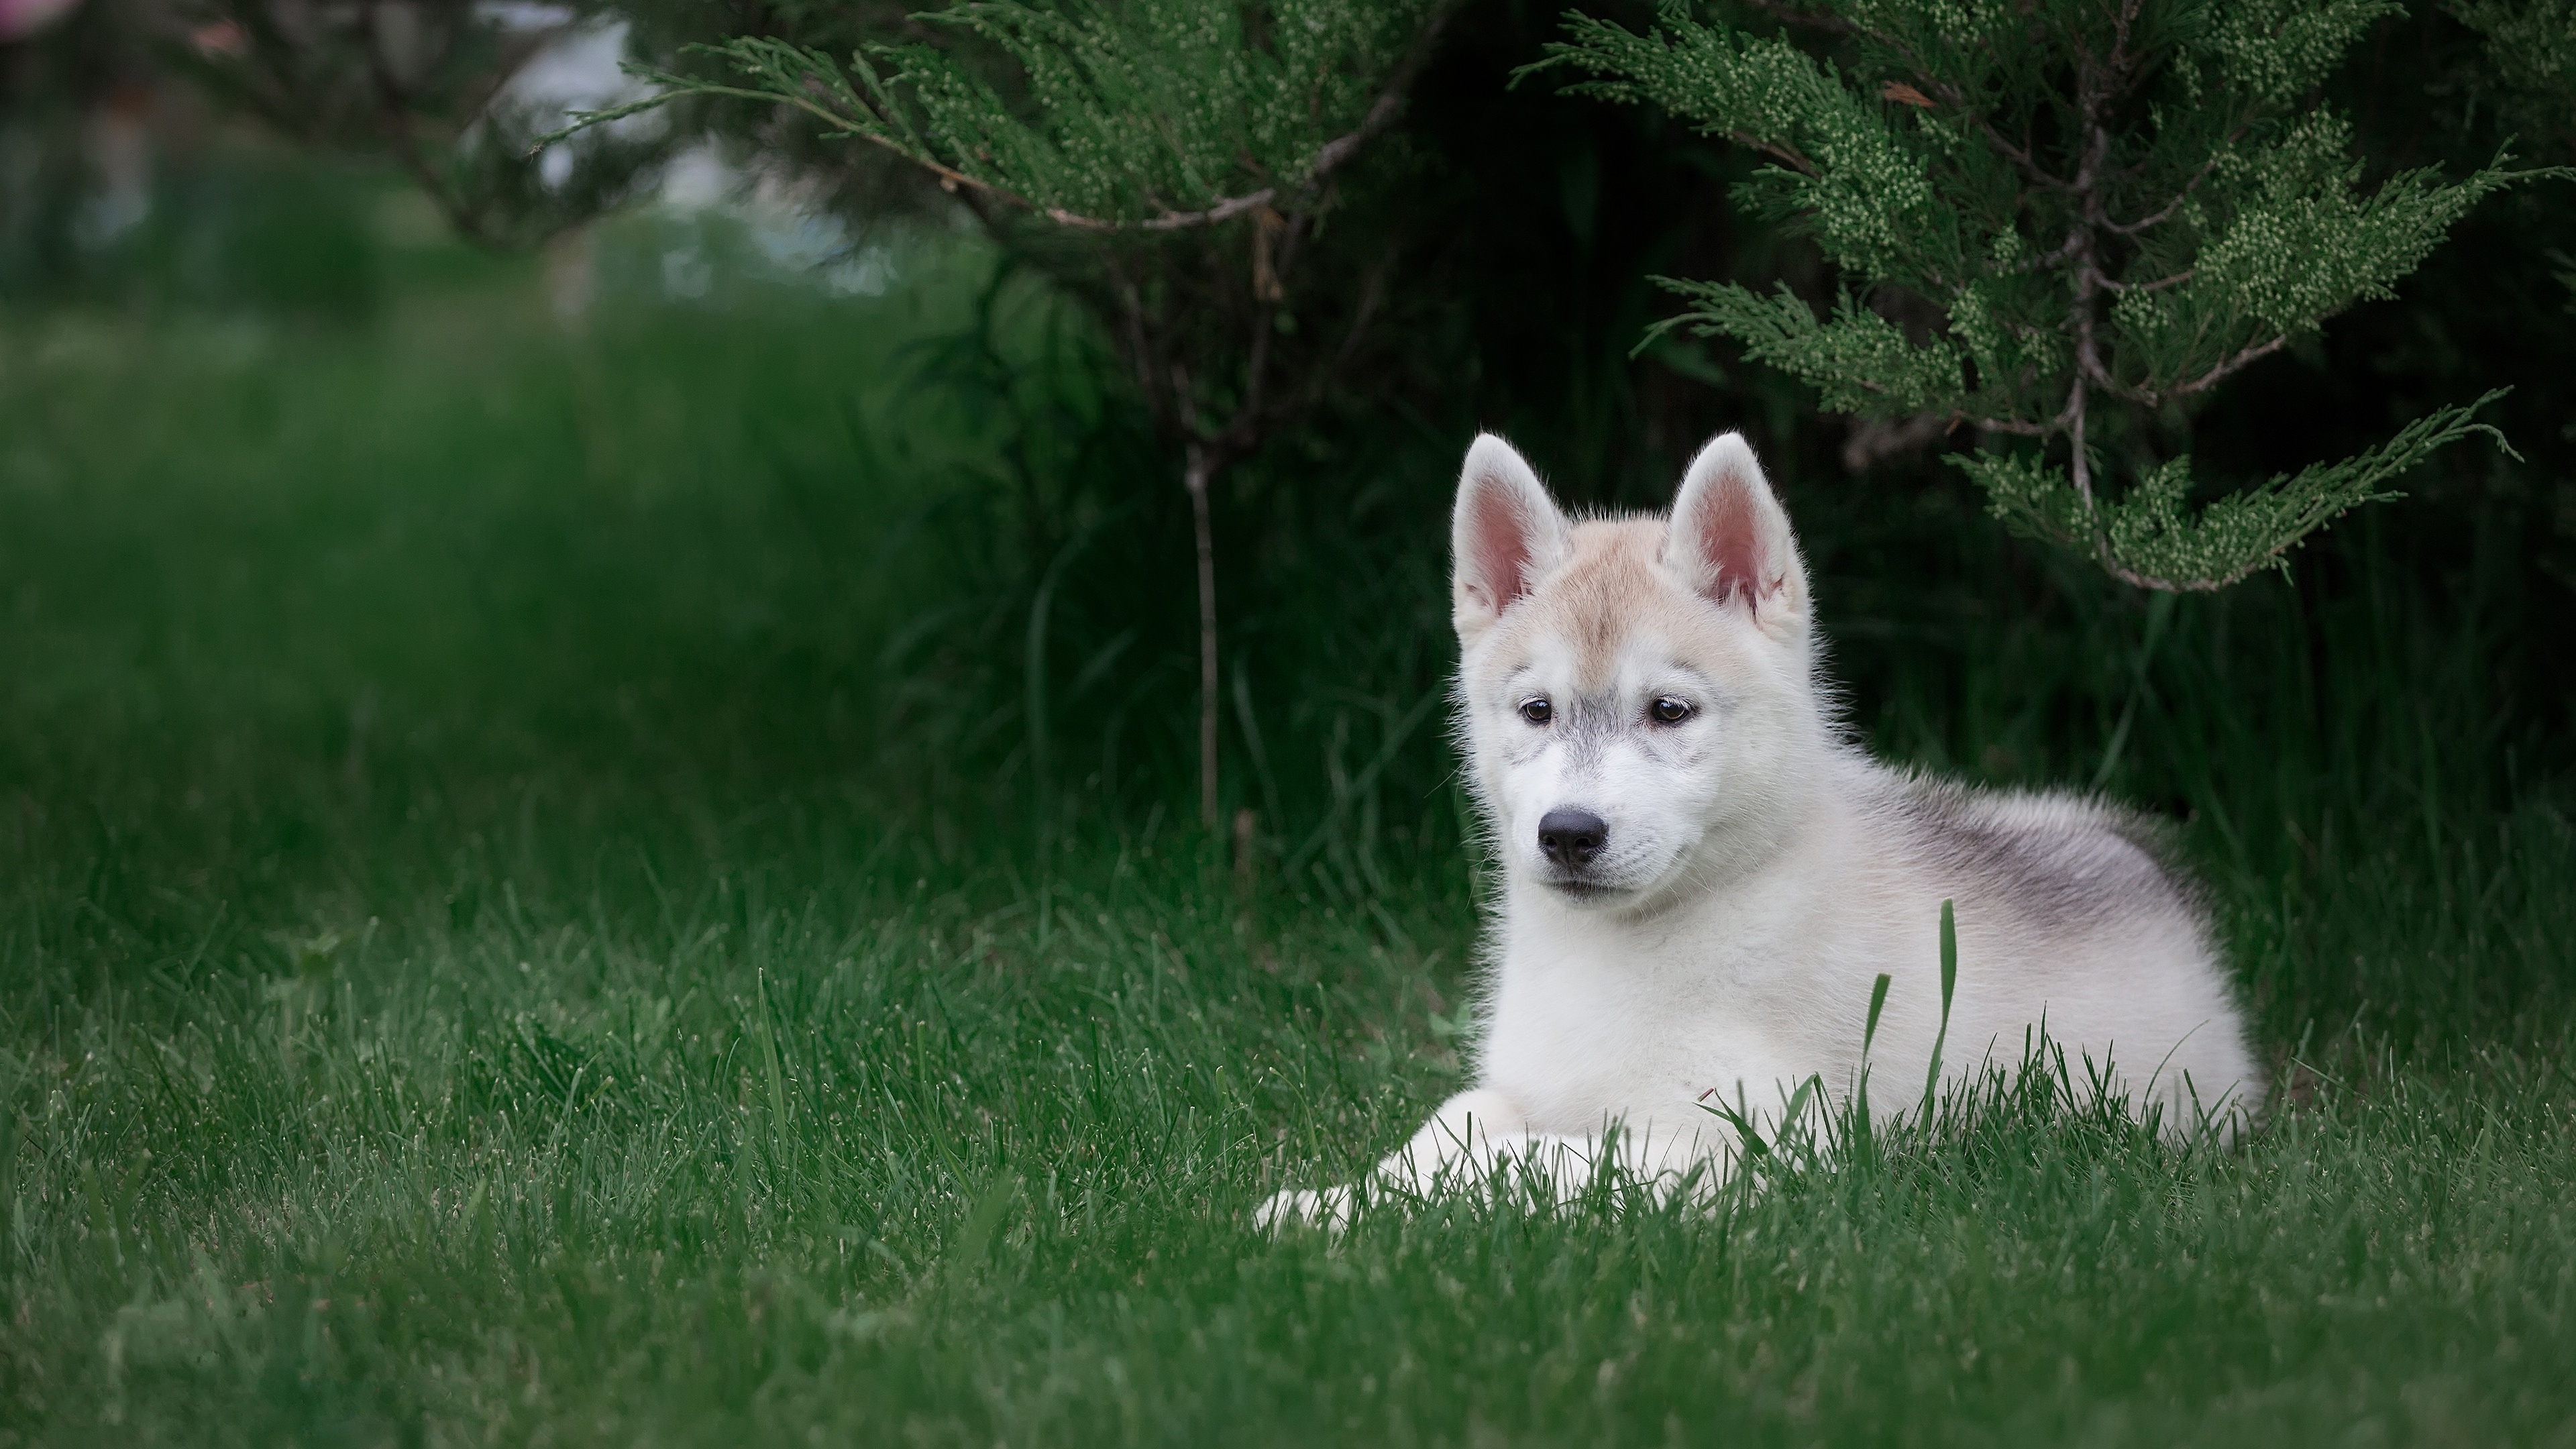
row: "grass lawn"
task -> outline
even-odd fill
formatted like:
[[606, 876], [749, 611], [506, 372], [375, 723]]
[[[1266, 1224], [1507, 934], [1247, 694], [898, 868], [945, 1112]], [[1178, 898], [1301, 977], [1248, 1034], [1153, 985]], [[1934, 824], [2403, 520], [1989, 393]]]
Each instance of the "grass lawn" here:
[[[2464, 686], [2437, 626], [2367, 597], [2298, 645], [2307, 683], [2266, 705], [2186, 676], [2254, 630], [2195, 600], [2134, 744], [2173, 765], [2272, 1059], [2291, 1087], [2265, 1133], [2236, 1151], [2167, 1151], [2119, 1123], [2011, 1105], [1834, 1171], [1784, 1171], [1714, 1215], [1592, 1198], [1552, 1217], [1453, 1205], [1369, 1218], [1343, 1239], [1256, 1237], [1247, 1210], [1277, 1185], [1340, 1178], [1399, 1139], [1460, 1080], [1476, 887], [1445, 795], [1410, 835], [1338, 773], [1314, 873], [1240, 889], [1188, 823], [1182, 756], [1164, 762], [1177, 811], [1124, 806], [1033, 823], [1012, 782], [1043, 776], [1043, 748], [971, 780], [978, 729], [1014, 730], [1018, 662], [915, 668], [916, 622], [975, 602], [976, 580], [935, 545], [950, 493], [1001, 445], [906, 360], [960, 326], [972, 280], [927, 256], [884, 298], [605, 315], [565, 335], [504, 276], [409, 299], [360, 329], [21, 317], [0, 344], [0, 1443], [1591, 1443], [2576, 1444], [2576, 1108], [2564, 992], [2576, 973], [2576, 839], [2544, 759], [2502, 793], [2460, 783], [2516, 741], [2452, 726]], [[1863, 720], [1883, 749], [1936, 761], [2002, 759], [2012, 716], [1963, 739], [1898, 689]]]

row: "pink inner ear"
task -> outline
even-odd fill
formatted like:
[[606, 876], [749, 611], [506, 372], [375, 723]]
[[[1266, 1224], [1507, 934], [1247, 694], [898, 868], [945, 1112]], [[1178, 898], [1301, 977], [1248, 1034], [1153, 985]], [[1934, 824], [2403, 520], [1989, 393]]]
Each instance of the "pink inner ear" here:
[[1712, 489], [1699, 510], [1698, 533], [1702, 555], [1710, 571], [1709, 595], [1722, 605], [1740, 588], [1748, 604], [1758, 604], [1766, 579], [1760, 523], [1751, 491], [1738, 479], [1728, 478]]
[[1473, 537], [1475, 572], [1492, 593], [1491, 606], [1499, 612], [1526, 592], [1530, 579], [1531, 552], [1528, 523], [1509, 491], [1502, 486], [1479, 487], [1474, 503]]

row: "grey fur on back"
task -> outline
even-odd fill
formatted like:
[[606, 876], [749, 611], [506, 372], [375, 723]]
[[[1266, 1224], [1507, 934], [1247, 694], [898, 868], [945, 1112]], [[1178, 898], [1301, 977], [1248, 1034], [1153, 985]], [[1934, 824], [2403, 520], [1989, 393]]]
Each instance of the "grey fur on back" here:
[[2110, 927], [2123, 918], [2186, 916], [2204, 941], [2212, 936], [2207, 897], [2181, 861], [2169, 824], [2110, 803], [2059, 792], [1985, 791], [1942, 780], [1878, 770], [1877, 788], [1867, 797], [1866, 808], [1935, 878], [1952, 879], [2032, 924], [2056, 930]]

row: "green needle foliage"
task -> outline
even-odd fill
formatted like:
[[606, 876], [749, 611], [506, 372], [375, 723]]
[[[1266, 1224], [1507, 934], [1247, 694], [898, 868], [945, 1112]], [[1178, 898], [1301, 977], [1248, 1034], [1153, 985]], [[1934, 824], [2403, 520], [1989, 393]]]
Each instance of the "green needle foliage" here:
[[1545, 64], [1588, 74], [1574, 90], [1615, 101], [1650, 103], [1771, 158], [1738, 199], [1803, 226], [1846, 279], [1826, 316], [1786, 290], [1765, 296], [1733, 282], [1658, 279], [1691, 305], [1667, 324], [1737, 339], [1752, 357], [1814, 384], [1830, 409], [1874, 416], [1943, 415], [2025, 443], [1957, 458], [2009, 524], [2083, 549], [2119, 579], [2156, 590], [2212, 590], [2283, 562], [2286, 551], [2444, 444], [2490, 429], [2472, 418], [2500, 393], [2437, 409], [2380, 446], [2191, 507], [2196, 482], [2188, 452], [2156, 456], [2194, 404], [2244, 368], [2315, 334], [2326, 319], [2359, 302], [2388, 297], [2478, 199], [2540, 171], [2509, 169], [2507, 155], [2455, 181], [2418, 168], [2366, 185], [2348, 123], [2316, 96], [2349, 47], [2400, 6], [2385, 0], [2036, 0], [1825, 0], [1813, 11], [1772, 7], [1790, 29], [1770, 35], [1668, 5], [1645, 35], [1577, 14]]
[[972, 4], [916, 17], [1007, 56], [1019, 84], [1007, 95], [975, 50], [918, 43], [865, 46], [842, 64], [824, 51], [771, 37], [742, 36], [703, 49], [735, 71], [731, 81], [657, 73], [663, 94], [603, 120], [689, 95], [773, 100], [798, 109], [839, 134], [880, 145], [964, 188], [1086, 230], [1177, 230], [1218, 223], [1312, 191], [1392, 121], [1426, 26], [1443, 8], [1432, 0], [1287, 0], [1265, 7], [1206, 6], [1191, 0], [1143, 0], [1123, 5]]

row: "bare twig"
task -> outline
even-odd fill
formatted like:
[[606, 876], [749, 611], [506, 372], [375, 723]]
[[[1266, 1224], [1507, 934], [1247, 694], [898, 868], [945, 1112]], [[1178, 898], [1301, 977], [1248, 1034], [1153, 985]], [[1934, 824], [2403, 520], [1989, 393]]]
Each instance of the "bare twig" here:
[[2169, 275], [2152, 282], [2140, 283], [2125, 282], [2105, 277], [2100, 284], [2110, 291], [2124, 293], [2133, 291], [2142, 292], [2155, 292], [2188, 282], [2196, 274], [2196, 268], [2187, 268], [2180, 272]]
[[2069, 433], [2072, 445], [2072, 478], [2089, 521], [2096, 513], [2087, 448], [2088, 382], [2108, 375], [2100, 360], [2094, 299], [2102, 279], [2093, 228], [2098, 219], [2098, 165], [2108, 146], [2108, 131], [2099, 121], [2100, 95], [2094, 67], [2085, 64], [2079, 71], [2079, 105], [2083, 114], [2089, 143], [2073, 185], [2080, 206], [2066, 245], [2075, 262], [2074, 293], [2069, 320], [2074, 335], [2077, 367], [2060, 420], [2060, 427]]
[[[2109, 225], [2107, 229], [2124, 236], [2136, 236], [2168, 220], [2184, 206], [2200, 183], [2210, 175], [2225, 152], [2224, 147], [2215, 151], [2185, 182], [2175, 196], [2155, 212], [2130, 223]], [[2230, 145], [2246, 133], [2247, 127], [2239, 126], [2230, 132], [2226, 145]]]
[[1212, 226], [1269, 205], [1277, 196], [1276, 188], [1266, 187], [1248, 194], [1229, 198], [1201, 211], [1166, 211], [1138, 222], [1118, 223], [1082, 215], [1059, 208], [1043, 208], [1040, 213], [1057, 223], [1082, 230], [1100, 232], [1138, 231], [1169, 232]]
[[2026, 258], [1997, 270], [1997, 275], [2021, 275], [2051, 267], [2077, 257], [2079, 250], [2077, 238], [2071, 233], [2068, 240], [2052, 251], [2043, 255]]
[[2165, 592], [2215, 592], [2233, 585], [2265, 566], [2278, 554], [2277, 550], [2220, 578], [2209, 578], [2177, 580], [2139, 573], [2118, 562], [2106, 553], [2101, 566], [2115, 578], [2139, 588]]
[[502, 244], [489, 234], [483, 218], [453, 194], [445, 179], [421, 149], [413, 132], [410, 94], [391, 71], [379, 25], [380, 0], [369, 0], [362, 12], [359, 39], [367, 54], [370, 80], [382, 130], [398, 162], [459, 235], [487, 250], [499, 250]]
[[2110, 225], [2102, 192], [2113, 142], [2105, 114], [2135, 61], [2126, 47], [2141, 0], [2121, 0], [2108, 56], [2097, 60], [2080, 40], [2076, 46], [2076, 103], [2085, 150], [2069, 186], [2077, 210], [2067, 243], [2075, 261], [2074, 296], [2069, 313], [2077, 364], [2060, 421], [2071, 443], [2071, 474], [2098, 557], [2106, 569], [2117, 569], [2095, 494], [2088, 448], [2089, 388], [2097, 383], [2115, 395], [2135, 393], [2117, 382], [2101, 358], [2096, 297], [2108, 290], [2097, 238]]
[[1357, 129], [1329, 141], [1320, 149], [1306, 181], [1308, 190], [1317, 186], [1398, 120], [1409, 98], [1410, 89], [1456, 7], [1445, 6], [1430, 15], [1413, 46], [1394, 69]]
[[1364, 273], [1357, 303], [1354, 307], [1350, 323], [1329, 367], [1317, 371], [1316, 388], [1318, 400], [1327, 376], [1347, 366], [1356, 354], [1368, 327], [1386, 298], [1389, 278], [1396, 264], [1398, 247], [1390, 245], [1376, 262]]
[[[1199, 726], [1201, 819], [1213, 834], [1219, 823], [1218, 733], [1219, 729], [1219, 672], [1215, 564], [1209, 496], [1211, 480], [1224, 464], [1214, 447], [1194, 440], [1188, 445], [1184, 482], [1192, 507], [1199, 604], [1201, 708]], [[1175, 388], [1187, 390], [1187, 377], [1175, 377]]]
[[1119, 300], [1131, 365], [1158, 425], [1168, 432], [1181, 431], [1184, 417], [1168, 389], [1170, 374], [1164, 369], [1146, 329], [1142, 292], [1116, 255], [1104, 259]]
[[1977, 418], [1975, 423], [1980, 429], [2016, 436], [2044, 438], [2053, 435], [2062, 429], [2061, 421], [2031, 422], [2013, 418]]
[[2151, 395], [2151, 404], [2186, 397], [2206, 390], [2233, 373], [2286, 347], [2291, 339], [2286, 335], [2278, 335], [2265, 342], [2249, 345], [2223, 360], [2198, 377]]
[[1278, 311], [1287, 294], [1287, 284], [1301, 255], [1303, 244], [1311, 229], [1313, 213], [1301, 211], [1285, 221], [1271, 247], [1271, 292], [1264, 296], [1256, 284], [1255, 297], [1257, 309], [1247, 352], [1246, 379], [1243, 397], [1217, 438], [1231, 456], [1246, 456], [1256, 451], [1270, 424], [1269, 380]]

